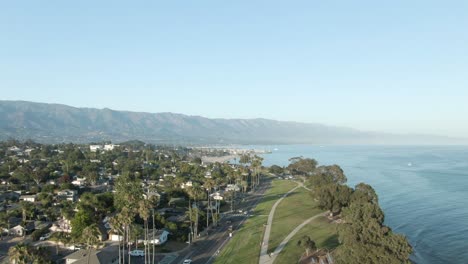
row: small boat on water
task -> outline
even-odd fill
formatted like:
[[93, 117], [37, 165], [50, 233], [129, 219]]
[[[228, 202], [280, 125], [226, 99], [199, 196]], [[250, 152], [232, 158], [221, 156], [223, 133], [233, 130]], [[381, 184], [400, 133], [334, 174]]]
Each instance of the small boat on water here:
[[409, 161], [408, 166], [411, 167], [412, 165], [411, 161], [410, 163]]

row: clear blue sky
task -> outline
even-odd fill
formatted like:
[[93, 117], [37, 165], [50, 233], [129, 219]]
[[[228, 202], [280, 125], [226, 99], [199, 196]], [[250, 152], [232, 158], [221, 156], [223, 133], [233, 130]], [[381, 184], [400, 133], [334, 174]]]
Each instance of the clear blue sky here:
[[210, 117], [239, 118], [258, 117], [346, 126], [367, 130], [407, 133], [426, 133], [468, 137], [468, 1], [239, 1], [105, 1], [1, 1], [0, 6], [0, 99], [60, 103], [77, 106], [151, 112], [173, 112]]

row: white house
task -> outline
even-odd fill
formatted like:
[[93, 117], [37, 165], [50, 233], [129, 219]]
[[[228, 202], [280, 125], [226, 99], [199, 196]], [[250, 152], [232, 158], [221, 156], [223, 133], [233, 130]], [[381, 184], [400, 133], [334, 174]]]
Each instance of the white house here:
[[36, 195], [21, 195], [19, 199], [19, 200], [31, 202], [35, 202], [37, 197]]
[[226, 188], [224, 189], [227, 191], [233, 191], [238, 192], [240, 191], [240, 187], [236, 184], [227, 184]]
[[10, 227], [9, 233], [10, 235], [21, 236], [25, 236], [25, 235], [30, 233], [30, 232], [34, 231], [35, 227], [35, 226], [34, 222], [28, 222], [27, 224], [23, 225], [17, 225], [11, 228]]
[[[165, 229], [161, 229], [154, 232], [154, 235], [152, 230], [149, 230], [149, 234], [147, 242], [150, 244], [161, 245], [167, 242], [170, 232]], [[144, 239], [139, 239], [138, 242], [141, 243], [146, 243]]]
[[106, 144], [105, 146], [104, 144], [104, 150], [106, 151], [110, 151], [114, 149], [115, 147], [119, 147], [119, 145], [110, 144]]
[[149, 191], [143, 194], [143, 196], [145, 199], [149, 199], [153, 197], [154, 197], [158, 200], [159, 200], [161, 196], [157, 191], [152, 190], [150, 191]]
[[113, 242], [119, 241], [123, 241], [123, 236], [119, 234], [115, 231], [111, 229], [110, 231], [109, 229], [108, 235], [108, 239], [111, 241], [115, 241]]
[[59, 220], [58, 220], [51, 225], [53, 226], [49, 228], [50, 231], [55, 232], [63, 232], [70, 233], [71, 231], [71, 224], [70, 220], [65, 219], [61, 219]]
[[224, 192], [220, 191], [216, 191], [218, 192], [215, 192], [209, 195], [215, 200], [223, 200], [224, 198]]
[[101, 145], [90, 145], [89, 147], [91, 152], [97, 152], [95, 151], [100, 150], [104, 147]]
[[70, 182], [74, 185], [77, 186], [84, 186], [86, 181], [85, 178], [78, 178], [78, 176], [74, 181]]
[[8, 150], [14, 152], [18, 152], [22, 150], [16, 146], [11, 146], [13, 147], [8, 148]]

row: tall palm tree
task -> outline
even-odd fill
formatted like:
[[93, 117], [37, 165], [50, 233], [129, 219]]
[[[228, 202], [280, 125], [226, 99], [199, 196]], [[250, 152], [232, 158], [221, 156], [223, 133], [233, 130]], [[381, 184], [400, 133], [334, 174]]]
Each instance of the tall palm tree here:
[[121, 219], [118, 214], [117, 216], [112, 217], [109, 222], [113, 232], [117, 232], [118, 238], [119, 263], [118, 261], [119, 264], [123, 263], [123, 258], [122, 253], [123, 255], [123, 248], [121, 251], [121, 241], [123, 245], [123, 241], [124, 232], [123, 227], [123, 222], [122, 224]]
[[255, 181], [254, 180], [255, 185], [258, 185], [260, 181], [259, 172], [260, 169], [262, 164], [263, 158], [256, 155], [252, 158], [251, 163], [251, 165], [253, 168], [254, 169]]
[[26, 222], [29, 215], [30, 219], [31, 219], [34, 214], [34, 204], [28, 201], [21, 201], [20, 204], [21, 209], [22, 213], [22, 218], [23, 222]]
[[198, 201], [203, 198], [203, 197], [205, 194], [205, 192], [203, 188], [198, 184], [193, 184], [193, 186], [187, 190], [190, 197], [194, 200], [194, 204], [196, 205], [195, 214], [194, 229], [194, 233], [195, 239], [198, 235], [198, 228], [199, 210]]
[[148, 234], [148, 220], [150, 216], [150, 203], [148, 200], [144, 199], [140, 201], [139, 206], [139, 213], [140, 217], [144, 220], [144, 236], [145, 244], [144, 242], [145, 260], [145, 264], [150, 262], [149, 257], [150, 259], [149, 253]]
[[91, 247], [95, 246], [99, 243], [100, 239], [101, 233], [97, 225], [98, 224], [93, 224], [89, 226], [85, 228], [84, 227], [81, 237], [82, 241], [86, 243], [88, 251], [87, 263], [89, 264], [90, 257], [91, 251]]
[[215, 224], [215, 220], [211, 204], [211, 191], [214, 186], [215, 186], [215, 181], [212, 179], [207, 179], [204, 184], [203, 187], [206, 188], [207, 192], [208, 201], [207, 212], [207, 229], [209, 225], [209, 216], [208, 218], [209, 213], [208, 211], [210, 208], [211, 212], [212, 220], [213, 224]]
[[[125, 243], [127, 243], [128, 251], [130, 251], [131, 247], [130, 238], [131, 240], [131, 224], [132, 224], [135, 217], [135, 213], [132, 208], [124, 207], [121, 211], [119, 215], [119, 220], [122, 225], [123, 233], [123, 248], [122, 253], [124, 257], [125, 245]], [[131, 259], [129, 254], [128, 257], [128, 263], [131, 263]]]

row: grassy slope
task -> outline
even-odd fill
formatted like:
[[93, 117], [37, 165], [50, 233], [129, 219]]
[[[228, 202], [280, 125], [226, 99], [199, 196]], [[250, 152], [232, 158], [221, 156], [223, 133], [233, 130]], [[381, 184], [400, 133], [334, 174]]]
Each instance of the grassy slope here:
[[223, 249], [219, 257], [215, 258], [215, 263], [259, 263], [260, 244], [263, 236], [264, 225], [267, 221], [268, 213], [275, 202], [280, 196], [296, 186], [296, 183], [288, 181], [280, 181], [274, 180], [272, 183], [272, 187], [266, 192], [264, 197], [255, 210], [254, 216], [244, 222], [243, 226], [236, 232], [235, 232], [233, 237]]
[[330, 249], [334, 248], [338, 246], [338, 242], [336, 232], [336, 226], [332, 224], [329, 224], [327, 218], [323, 217], [314, 220], [304, 227], [292, 238], [279, 255], [276, 260], [274, 264], [282, 264], [297, 263], [293, 260], [299, 260], [300, 256], [304, 253], [304, 249], [296, 245], [299, 239], [305, 235], [309, 236], [309, 237], [316, 242], [319, 248], [326, 248]]
[[324, 211], [318, 209], [316, 203], [312, 198], [309, 191], [303, 188], [299, 188], [288, 196], [277, 206], [273, 221], [271, 235], [270, 233], [269, 248], [268, 252], [274, 251], [284, 238], [300, 224], [309, 218]]

